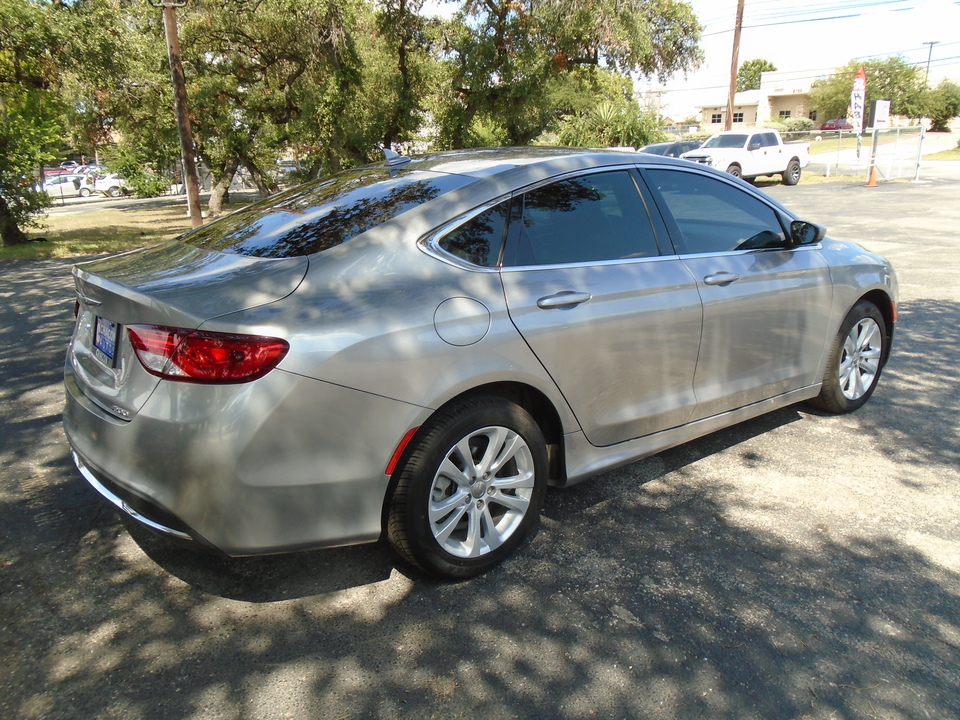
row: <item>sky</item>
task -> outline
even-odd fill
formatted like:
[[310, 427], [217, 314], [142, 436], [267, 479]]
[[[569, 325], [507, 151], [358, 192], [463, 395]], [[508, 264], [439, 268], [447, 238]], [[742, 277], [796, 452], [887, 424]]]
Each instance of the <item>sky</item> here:
[[[754, 59], [768, 59], [780, 70], [822, 77], [853, 59], [878, 59], [899, 55], [907, 62], [926, 68], [931, 55], [929, 81], [934, 85], [945, 77], [960, 83], [960, 0], [746, 0], [738, 64]], [[638, 92], [660, 93], [662, 113], [678, 120], [694, 114], [700, 104], [725, 104], [729, 81], [737, 0], [688, 0], [704, 27], [701, 47], [704, 52], [704, 62], [700, 69], [685, 76], [679, 74], [663, 83], [642, 79], [637, 82]], [[440, 0], [428, 0], [427, 5], [448, 14], [455, 5], [446, 5]]]
[[[926, 68], [930, 56], [930, 83], [935, 84], [945, 77], [960, 82], [960, 0], [768, 0], [745, 0], [738, 65], [753, 59], [769, 59], [778, 69], [816, 78], [824, 76], [853, 59], [878, 59], [899, 55], [907, 62]], [[737, 0], [689, 0], [704, 27], [701, 44], [705, 57], [702, 67], [687, 77], [676, 76], [664, 83], [642, 80], [637, 84], [640, 91], [661, 89], [663, 113], [679, 120], [694, 113], [698, 104], [725, 104], [728, 91]]]

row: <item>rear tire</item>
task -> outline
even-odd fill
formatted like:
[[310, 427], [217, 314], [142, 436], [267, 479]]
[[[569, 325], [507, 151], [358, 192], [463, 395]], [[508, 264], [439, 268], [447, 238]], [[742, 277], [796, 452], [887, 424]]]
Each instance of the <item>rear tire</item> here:
[[90, 196], [91, 192], [89, 189], [84, 187], [85, 188], [80, 188], [79, 193], [80, 197], [85, 197], [83, 198]]
[[438, 412], [422, 429], [397, 471], [398, 477], [388, 510], [387, 533], [390, 544], [401, 557], [430, 574], [445, 579], [461, 579], [478, 575], [496, 566], [514, 552], [538, 520], [547, 485], [547, 452], [542, 432], [530, 414], [520, 406], [496, 396], [480, 396], [462, 400]]
[[794, 186], [799, 182], [802, 171], [799, 161], [795, 159], [791, 160], [786, 169], [781, 175], [783, 184], [789, 186]]
[[856, 304], [850, 311], [841, 325], [833, 346], [823, 379], [820, 394], [810, 403], [823, 410], [836, 414], [852, 412], [867, 402], [877, 385], [886, 355], [887, 336], [884, 318], [877, 307], [873, 303], [864, 300]]

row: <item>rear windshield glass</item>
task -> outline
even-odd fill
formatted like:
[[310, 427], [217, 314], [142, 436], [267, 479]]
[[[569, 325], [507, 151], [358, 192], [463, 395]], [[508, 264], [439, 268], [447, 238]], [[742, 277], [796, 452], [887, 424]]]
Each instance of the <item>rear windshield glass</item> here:
[[367, 167], [342, 172], [328, 178], [291, 189], [182, 236], [180, 242], [211, 250], [265, 258], [284, 258], [318, 253], [339, 245], [397, 216], [405, 211], [473, 181], [468, 177], [412, 170], [407, 172], [376, 167]]

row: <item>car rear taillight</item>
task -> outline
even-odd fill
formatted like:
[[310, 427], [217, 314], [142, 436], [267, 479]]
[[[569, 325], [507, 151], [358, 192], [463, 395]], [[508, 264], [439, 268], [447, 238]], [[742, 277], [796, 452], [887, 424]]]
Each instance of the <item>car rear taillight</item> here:
[[185, 382], [218, 384], [247, 382], [263, 377], [279, 363], [289, 350], [289, 343], [279, 338], [233, 334], [148, 325], [132, 325], [127, 328], [130, 339], [139, 360], [147, 371], [161, 378]]

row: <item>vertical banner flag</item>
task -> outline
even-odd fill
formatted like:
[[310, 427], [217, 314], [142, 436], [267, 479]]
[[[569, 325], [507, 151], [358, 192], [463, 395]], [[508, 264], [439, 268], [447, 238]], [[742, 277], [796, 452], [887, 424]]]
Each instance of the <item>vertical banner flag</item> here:
[[866, 76], [864, 68], [861, 66], [853, 82], [853, 89], [851, 95], [851, 103], [853, 118], [853, 126], [858, 136], [862, 135], [864, 120], [866, 92]]

